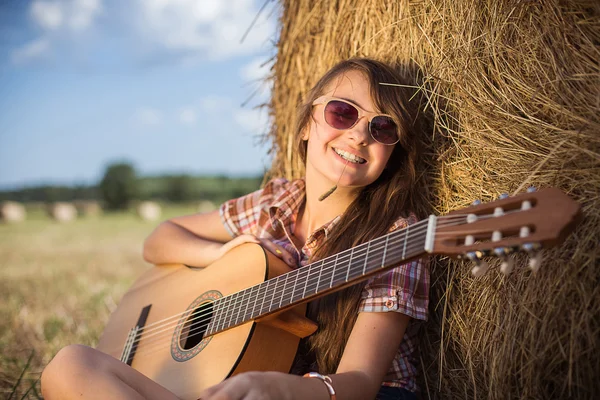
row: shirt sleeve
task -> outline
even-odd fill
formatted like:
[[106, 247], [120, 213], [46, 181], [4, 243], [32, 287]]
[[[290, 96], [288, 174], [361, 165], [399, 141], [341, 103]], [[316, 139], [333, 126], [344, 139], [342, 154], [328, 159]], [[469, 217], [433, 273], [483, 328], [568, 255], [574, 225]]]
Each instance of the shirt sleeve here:
[[270, 181], [261, 189], [238, 198], [229, 200], [220, 205], [219, 211], [222, 223], [231, 236], [234, 237], [244, 234], [256, 234], [258, 230], [259, 220], [261, 212], [264, 208], [269, 206], [277, 195], [284, 187], [289, 182], [281, 177]]
[[[361, 295], [361, 301], [359, 305], [359, 312], [387, 312], [391, 311], [400, 312], [413, 318], [426, 321], [428, 315], [429, 291], [429, 272], [426, 259], [420, 259], [402, 264], [382, 274], [370, 279], [367, 283]], [[404, 228], [417, 221], [412, 214], [408, 219], [402, 218], [393, 225], [390, 231]]]

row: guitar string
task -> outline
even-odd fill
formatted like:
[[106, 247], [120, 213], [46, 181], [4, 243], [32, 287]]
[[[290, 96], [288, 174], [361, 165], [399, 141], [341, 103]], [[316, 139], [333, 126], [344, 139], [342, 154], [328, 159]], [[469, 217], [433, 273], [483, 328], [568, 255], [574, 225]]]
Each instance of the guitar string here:
[[[242, 291], [240, 291], [223, 298], [219, 299], [221, 300], [229, 298], [231, 298], [229, 302], [230, 304], [225, 305], [221, 308], [220, 312], [225, 311], [225, 318], [229, 318], [230, 323], [231, 322], [234, 315], [235, 314], [228, 315], [228, 312], [232, 309], [234, 309], [239, 306], [240, 303], [245, 303], [248, 301], [243, 301], [246, 294], [242, 295], [241, 299], [236, 299], [236, 302], [233, 302], [233, 295], [240, 293]], [[267, 296], [272, 295], [272, 298], [274, 298], [276, 294], [280, 293], [279, 286], [280, 288], [279, 280], [273, 279], [273, 281], [277, 281], [273, 284], [273, 288], [269, 288], [267, 284], [267, 289], [263, 295], [263, 296]], [[390, 244], [394, 245], [403, 240], [406, 236], [406, 229], [403, 229], [403, 230], [391, 232], [390, 234], [397, 233], [397, 234], [401, 233], [404, 234], [401, 238], [400, 236], [402, 235], [398, 235], [398, 238], [393, 239], [392, 243], [388, 243], [388, 247]], [[438, 224], [438, 227], [445, 226], [446, 226], [452, 223], [452, 221], [448, 221], [448, 219], [452, 218], [453, 219], [462, 219], [465, 217], [462, 215], [458, 215], [456, 216], [452, 216], [444, 217], [443, 216], [444, 220], [442, 224]], [[208, 314], [211, 314], [210, 310], [209, 312], [205, 313], [206, 314], [201, 314], [191, 320], [186, 320], [177, 325], [179, 325], [182, 323], [188, 323], [196, 321], [201, 318], [202, 318]], [[143, 338], [147, 339], [158, 334], [162, 332], [163, 331], [153, 333], [153, 334], [148, 335], [147, 333], [153, 330], [166, 326], [164, 323], [161, 327], [157, 327], [147, 331]], [[302, 272], [302, 276], [310, 272], [310, 268], [302, 268], [302, 271], [298, 270], [299, 269], [290, 272], [298, 272], [298, 276]], [[313, 265], [320, 262], [321, 262], [322, 266], [321, 267], [322, 271], [319, 275], [321, 276], [325, 273], [328, 273], [330, 268], [323, 268], [324, 264], [323, 262], [319, 261], [316, 262], [312, 264]], [[135, 335], [139, 337], [132, 343], [132, 345], [137, 343], [138, 341], [142, 339], [142, 337], [137, 335]], [[331, 278], [332, 281], [334, 278], [333, 271], [331, 275], [332, 276], [327, 276], [327, 279]], [[237, 326], [237, 321], [240, 316], [238, 311], [235, 321]], [[257, 304], [257, 299], [255, 299], [253, 307], [253, 311]], [[195, 330], [204, 329], [202, 328], [206, 325], [202, 325], [195, 329]], [[372, 251], [376, 251], [381, 249], [374, 246]], [[346, 253], [350, 250], [352, 250], [353, 249], [349, 249], [347, 250], [338, 254], [341, 254]], [[281, 292], [284, 292], [285, 290], [286, 285], [285, 284], [283, 288], [281, 288]], [[411, 236], [413, 236], [415, 232], [414, 233], [414, 227], [412, 231], [410, 231]], [[262, 308], [264, 307], [264, 301], [261, 305], [261, 307], [260, 311], [262, 312]], [[309, 282], [305, 282], [305, 287], [308, 287]], [[292, 295], [294, 294], [296, 289], [295, 290], [295, 286], [292, 291]], [[421, 247], [421, 243], [417, 243], [417, 247]], [[377, 239], [380, 239], [385, 238], [386, 235], [383, 236]], [[397, 251], [395, 251], [391, 254], [396, 255]], [[314, 274], [313, 276], [308, 277], [309, 279], [314, 278]], [[271, 310], [272, 304], [270, 304], [269, 312]], [[185, 313], [190, 310], [187, 310], [182, 313], [180, 314], [185, 314]], [[357, 255], [363, 255], [359, 252], [357, 252]], [[427, 220], [422, 220], [424, 221], [419, 221], [422, 222], [427, 222]], [[417, 224], [414, 224], [409, 227], [413, 227]], [[371, 247], [366, 250], [371, 251]], [[275, 289], [272, 293], [270, 289]], [[336, 264], [333, 265], [334, 269], [337, 264]], [[409, 251], [412, 251], [413, 246], [411, 246], [411, 250]], [[308, 267], [312, 265], [309, 265], [308, 265], [304, 267]], [[170, 317], [167, 319], [171, 319], [174, 317]], [[168, 330], [170, 331], [171, 329], [169, 326]], [[303, 279], [308, 278], [303, 276]], [[143, 328], [139, 330], [141, 331], [145, 328]], [[344, 257], [349, 255], [345, 254]], [[359, 246], [354, 247], [357, 248], [361, 246]], [[279, 278], [284, 275], [282, 275], [277, 278]], [[249, 288], [245, 289], [243, 290], [248, 290]], [[352, 252], [350, 255], [353, 256]], [[336, 281], [336, 287], [337, 285], [338, 281], [337, 283]], [[230, 307], [233, 305], [235, 307]], [[215, 333], [214, 331], [211, 335]], [[405, 249], [402, 251], [406, 251]], [[323, 261], [326, 260], [325, 258]], [[155, 323], [152, 324], [156, 324], [156, 321]], [[422, 229], [421, 232], [422, 234]], [[316, 277], [319, 278], [318, 276]], [[317, 289], [318, 291], [318, 286]], [[257, 292], [258, 294], [258, 289]], [[220, 320], [219, 323], [221, 322]], [[194, 332], [189, 332], [192, 333]]]
[[[178, 318], [190, 310], [186, 310], [178, 314], [169, 317], [162, 320], [156, 321], [151, 324], [146, 325], [142, 330], [147, 333], [155, 329], [160, 327], [149, 329], [155, 325], [162, 323], [171, 319]], [[227, 301], [227, 298], [235, 295], [245, 290], [251, 288], [247, 288], [240, 291], [232, 293], [226, 296], [219, 299], [218, 301]], [[327, 260], [328, 256], [327, 258], [315, 262], [314, 264], [322, 262], [323, 260]], [[339, 253], [342, 254], [352, 249], [349, 249]], [[385, 235], [381, 237], [374, 240], [385, 238]], [[424, 221], [420, 221], [417, 223], [412, 225], [411, 227], [419, 223]], [[411, 235], [418, 232], [411, 231]], [[402, 231], [400, 231], [390, 232], [393, 233], [398, 233]], [[297, 271], [297, 269], [289, 272]], [[267, 283], [265, 281], [260, 283]], [[279, 276], [286, 275], [284, 274]], [[278, 277], [275, 277], [274, 280]], [[359, 247], [361, 246], [356, 246]]]
[[[147, 325], [142, 329], [147, 333], [157, 328], [148, 329], [155, 325], [166, 321], [170, 319], [177, 318], [184, 314], [189, 310], [187, 310], [180, 313], [167, 318], [162, 320], [157, 321], [151, 324]], [[247, 288], [237, 292], [232, 293], [227, 296], [221, 298], [217, 301], [227, 301], [227, 298], [236, 295], [241, 292], [251, 288]], [[321, 262], [328, 259], [329, 257], [325, 258], [325, 259], [314, 262], [313, 265]], [[413, 228], [411, 232], [411, 236], [412, 235], [419, 232], [418, 229], [416, 233]], [[339, 253], [340, 254], [345, 253], [353, 249], [349, 249]], [[373, 240], [384, 239], [386, 235], [383, 236]], [[403, 231], [396, 231], [389, 234], [397, 233], [401, 233]], [[417, 223], [412, 225], [412, 227], [419, 223], [424, 221], [420, 221]], [[297, 269], [289, 272], [293, 272], [299, 270]], [[356, 255], [362, 255], [357, 252]], [[280, 277], [287, 274], [283, 274], [279, 276]], [[272, 279], [274, 280], [279, 277], [276, 277]], [[260, 283], [267, 283], [265, 281]], [[362, 245], [358, 245], [357, 248]], [[304, 267], [310, 267], [308, 265]], [[257, 286], [261, 284], [257, 284]]]
[[[155, 337], [149, 342], [145, 341], [150, 337], [158, 334], [146, 335], [137, 339], [136, 342], [142, 339], [145, 340], [143, 349], [136, 353], [136, 357], [144, 357], [154, 353], [159, 350], [164, 348], [165, 343], [171, 344], [173, 328], [168, 328], [157, 333], [166, 333], [166, 335], [162, 335]], [[204, 324], [191, 329], [187, 334], [188, 337], [192, 336], [196, 333], [202, 330], [212, 322], [203, 323], [207, 321], [201, 321], [196, 324]], [[393, 256], [400, 254], [402, 250], [396, 250], [389, 253]], [[177, 323], [178, 327], [190, 321], [185, 321], [182, 323]], [[363, 267], [355, 269], [355, 270], [359, 270]], [[237, 325], [241, 325], [240, 321]], [[213, 332], [210, 336], [214, 335]], [[312, 293], [318, 293], [318, 291]], [[207, 337], [206, 335], [203, 339]], [[168, 338], [168, 340], [163, 340]], [[251, 320], [246, 321], [250, 322]]]
[[[300, 269], [289, 272], [295, 272], [302, 273], [304, 275], [316, 264], [321, 263], [321, 274], [314, 274], [307, 278], [312, 281], [311, 284], [313, 284], [315, 279], [320, 277], [316, 275], [324, 276], [325, 274], [328, 279], [330, 277], [329, 273], [332, 266], [329, 266], [330, 262], [327, 262], [328, 266], [326, 269], [324, 266], [327, 259], [320, 260], [312, 264], [310, 269], [308, 265]], [[220, 301], [226, 300], [220, 305], [214, 308], [219, 308], [219, 312], [227, 314], [224, 318], [226, 318], [229, 311], [237, 306], [243, 302], [237, 302], [238, 298], [234, 301], [232, 296], [239, 294], [241, 291], [229, 295], [226, 297], [219, 299]], [[265, 292], [260, 294], [265, 298], [269, 296], [273, 296], [277, 293], [279, 293], [281, 288], [277, 279], [273, 278], [272, 282], [274, 282], [274, 285], [267, 284]], [[139, 330], [140, 334], [144, 329], [146, 333], [142, 336], [146, 340], [164, 331], [155, 332], [155, 331], [164, 327], [172, 324], [163, 324], [163, 325], [149, 329], [144, 328]], [[212, 313], [210, 311], [199, 315], [190, 320], [189, 319], [185, 321], [181, 322], [179, 320], [174, 322], [179, 326], [187, 322], [191, 323], [196, 322], [196, 325], [203, 322], [198, 322], [196, 321], [200, 319]], [[391, 241], [388, 245], [394, 245], [403, 240], [404, 236], [398, 235], [400, 239], [395, 239]], [[369, 252], [374, 251], [381, 250], [381, 246], [374, 246], [369, 248]], [[253, 304], [253, 311], [259, 303], [258, 297]], [[403, 233], [403, 230], [397, 231], [391, 233]], [[135, 342], [136, 342], [142, 339], [141, 334]], [[415, 233], [413, 228], [411, 232], [411, 236]], [[356, 255], [359, 256], [363, 252], [357, 252]], [[179, 315], [182, 315], [189, 311], [189, 309], [184, 312]], [[264, 306], [264, 301], [261, 305], [261, 310]], [[170, 325], [167, 329], [171, 331]], [[303, 280], [308, 277], [303, 276]], [[309, 283], [307, 281], [306, 285], [307, 287]], [[258, 293], [261, 289], [258, 289], [257, 292]], [[418, 243], [420, 248], [421, 243]], [[319, 272], [316, 269], [315, 272]], [[230, 301], [227, 301], [228, 297]], [[202, 330], [202, 327], [198, 328]], [[414, 223], [411, 227], [415, 225]], [[231, 317], [234, 315], [232, 313]], [[174, 318], [170, 317], [169, 319]]]
[[[148, 331], [151, 326], [158, 324], [173, 318], [177, 318], [189, 311], [187, 310], [180, 313], [167, 318], [162, 320], [156, 321], [153, 323], [145, 326], [142, 330]], [[412, 228], [413, 228], [410, 232], [411, 235], [419, 233], [421, 229], [426, 227], [421, 227], [415, 231], [414, 228], [417, 224], [423, 225], [428, 221], [426, 220], [422, 220], [410, 226]], [[403, 233], [404, 229], [392, 232], [388, 234], [375, 239], [370, 242], [374, 242], [381, 239], [382, 241], [388, 235]], [[240, 291], [231, 294], [218, 300], [222, 301], [225, 300], [227, 297], [235, 295], [242, 291], [250, 288], [247, 288]], [[348, 249], [339, 253], [340, 255], [349, 252], [353, 249]], [[325, 259], [314, 262], [313, 264], [326, 260], [331, 257], [326, 257]], [[465, 218], [462, 216], [458, 216], [454, 218]], [[363, 246], [362, 244], [354, 248], [357, 248]], [[443, 224], [438, 224], [438, 227], [442, 225]], [[286, 275], [284, 274], [279, 276]]]
[[[233, 327], [234, 326], [239, 325], [245, 322], [249, 321], [253, 318], [251, 318], [244, 320], [245, 316], [246, 318], [247, 308], [244, 312], [242, 321], [238, 322], [240, 315], [238, 311], [235, 321], [231, 319], [235, 316], [232, 314], [229, 318], [229, 325], [226, 326], [228, 327], [232, 327], [231, 322], [234, 321]], [[188, 333], [188, 337], [199, 330], [201, 330], [206, 326], [210, 325], [210, 320], [207, 324], [203, 325], [201, 325], [195, 329], [193, 329], [189, 332]], [[274, 290], [272, 299], [274, 298], [276, 293], [280, 293], [277, 289], [279, 285], [279, 281], [278, 281], [272, 286], [274, 286]], [[305, 272], [308, 274], [310, 274], [310, 268], [303, 268], [305, 271], [304, 271], [294, 270], [298, 272], [296, 281], [301, 272], [303, 275], [304, 273]], [[333, 283], [335, 276], [333, 271], [332, 270], [331, 279], [332, 284], [330, 284], [330, 288], [337, 285], [339, 283], [337, 280], [334, 285]], [[240, 300], [239, 298], [240, 301], [235, 304], [233, 308], [237, 307], [241, 303], [247, 303], [247, 301], [244, 301], [244, 296], [243, 294]], [[293, 303], [293, 296], [295, 292], [296, 289], [294, 285], [292, 292], [291, 291], [292, 295], [290, 298], [290, 303], [286, 303], [286, 305]], [[396, 234], [400, 232], [403, 233], [405, 238], [408, 233], [408, 229], [407, 228], [405, 233], [405, 229], [404, 229], [400, 231], [396, 231]], [[157, 341], [154, 340], [153, 341], [149, 343], [145, 343], [145, 349], [149, 349], [147, 347]], [[285, 294], [286, 288], [287, 283], [285, 283], [282, 289], [281, 290], [282, 294]], [[301, 298], [304, 298], [306, 289], [308, 286], [308, 280], [305, 284], [305, 289]], [[253, 315], [254, 309], [256, 306], [257, 302], [255, 299], [251, 315]], [[393, 255], [397, 255], [398, 251], [392, 249], [392, 253]], [[392, 244], [396, 244], [397, 242], [402, 240], [397, 240], [400, 238], [396, 238]], [[281, 300], [279, 306], [275, 309], [281, 308], [282, 300], [283, 302], [283, 296]], [[317, 292], [318, 294], [319, 287], [317, 284], [315, 295]], [[265, 295], [271, 295], [270, 291], [266, 291]], [[264, 301], [261, 306], [260, 311], [262, 314], [262, 309], [264, 305]], [[269, 311], [271, 311], [272, 304], [272, 300], [271, 303], [269, 307]], [[417, 243], [417, 247], [421, 247], [421, 243]], [[149, 337], [149, 335], [145, 335], [143, 338], [145, 339]], [[403, 254], [404, 256], [406, 250], [404, 248], [403, 250]], [[208, 336], [211, 336], [217, 332], [213, 332]], [[346, 278], [345, 280], [339, 281], [342, 282], [347, 282]], [[140, 352], [140, 355], [144, 355], [145, 353]], [[140, 340], [141, 340], [141, 336], [140, 338], [136, 340], [136, 342]], [[228, 318], [227, 314], [226, 312], [225, 318]], [[343, 253], [344, 252], [339, 252], [338, 255]], [[414, 224], [410, 226], [414, 228]], [[351, 252], [350, 256], [352, 257], [353, 255]], [[414, 234], [414, 230], [411, 234], [411, 235]], [[391, 245], [388, 242], [387, 246]], [[200, 324], [201, 324], [205, 321], [201, 321]], [[172, 330], [168, 329], [169, 333]], [[463, 216], [458, 216], [463, 218], [465, 217]], [[359, 246], [354, 247], [358, 249]], [[363, 268], [363, 272], [365, 270], [364, 266]], [[445, 224], [445, 226], [446, 226], [450, 224]], [[366, 250], [370, 251], [370, 248]], [[304, 267], [309, 267], [309, 265], [308, 265]], [[348, 276], [349, 274], [349, 270], [347, 275]], [[308, 277], [302, 277], [304, 278], [302, 279], [306, 278]], [[183, 323], [187, 322], [189, 321], [183, 321], [185, 322]], [[323, 271], [325, 270], [322, 267]], [[286, 277], [286, 282], [287, 282], [287, 278]], [[251, 291], [248, 293], [251, 294]], [[440, 225], [437, 226], [441, 226], [441, 223]], [[414, 249], [414, 246], [410, 246], [413, 247]], [[456, 223], [453, 224], [456, 225]], [[348, 261], [351, 262], [351, 260]], [[321, 274], [318, 275], [322, 275], [322, 273]], [[350, 268], [351, 270], [351, 265]], [[229, 304], [228, 307], [230, 306]], [[194, 318], [197, 319], [199, 318]]]
[[[286, 289], [287, 283], [285, 283], [282, 288], [280, 284], [280, 279], [274, 280], [276, 282], [273, 284], [273, 288], [269, 288], [267, 285], [267, 290], [265, 291], [264, 296], [272, 296], [272, 299], [276, 297], [278, 298], [281, 297], [281, 300], [279, 304], [276, 309], [282, 306], [283, 299], [283, 295], [285, 295], [287, 290], [288, 295], [290, 293], [289, 289], [291, 289], [291, 295], [290, 299], [293, 303], [293, 297], [297, 288], [295, 283], [293, 287]], [[239, 316], [246, 317], [249, 307], [245, 310], [243, 315], [240, 315], [240, 312], [229, 315], [229, 310], [238, 308], [240, 304], [248, 303], [248, 300], [244, 301], [246, 294], [243, 294], [240, 299], [236, 299], [234, 303], [232, 298], [230, 301], [229, 304], [223, 306], [219, 312], [225, 311], [225, 319], [229, 318], [229, 322], [230, 324], [233, 320], [235, 325], [241, 324], [245, 320], [238, 322]], [[314, 282], [315, 274], [309, 275], [311, 267], [315, 264], [319, 263], [321, 261], [318, 261], [310, 265], [303, 267], [302, 270], [295, 270], [290, 272], [297, 272], [296, 281], [300, 281], [300, 277], [302, 274], [302, 280], [306, 280], [305, 285], [305, 290], [303, 293], [303, 298], [305, 293], [308, 286], [313, 284], [312, 279]], [[403, 235], [398, 235], [398, 238], [394, 238], [390, 243], [389, 240], [387, 246], [394, 245], [404, 240], [406, 243], [406, 232], [401, 231], [390, 232], [393, 233], [403, 233]], [[180, 325], [186, 323], [196, 322], [196, 324], [202, 324], [204, 321], [197, 322], [198, 319], [202, 318], [208, 314], [214, 314], [215, 312], [213, 308], [213, 312], [209, 311], [203, 314], [197, 316], [191, 320], [187, 320], [182, 322], [177, 325]], [[368, 248], [367, 251], [372, 252], [381, 251], [381, 243], [380, 243]], [[324, 274], [328, 274], [331, 267], [323, 268], [325, 263], [322, 263], [321, 272], [319, 275], [322, 277]], [[194, 333], [194, 331], [202, 330], [206, 326], [210, 324], [210, 322], [207, 324], [201, 325], [189, 332], [188, 331], [188, 335]], [[153, 330], [147, 330], [145, 335], [143, 337], [145, 340], [163, 331], [150, 334], [151, 335], [147, 334]], [[326, 275], [325, 279], [331, 279], [331, 282], [335, 280], [335, 276], [332, 270], [330, 275]], [[252, 311], [251, 315], [253, 314], [257, 304], [258, 304], [258, 299], [255, 299], [252, 307]], [[450, 222], [447, 217], [443, 224], [438, 224], [438, 226], [448, 226]], [[391, 255], [398, 255], [401, 251], [392, 250]], [[410, 233], [412, 237], [415, 234], [414, 227], [416, 224], [409, 226], [414, 229]], [[464, 219], [464, 216], [453, 216], [452, 219]], [[346, 254], [342, 257], [352, 256], [353, 257], [355, 256], [354, 252], [350, 254]], [[357, 251], [356, 256], [362, 256], [362, 251]], [[271, 311], [273, 305], [272, 300], [269, 306], [269, 311]], [[260, 309], [261, 314], [264, 307], [264, 302], [263, 302]], [[133, 342], [136, 343], [143, 338], [139, 337]], [[414, 246], [410, 246], [409, 252], [414, 250]], [[335, 281], [335, 287], [337, 286], [339, 279]], [[417, 247], [421, 247], [421, 243], [417, 243]], [[405, 255], [406, 249], [401, 250]], [[252, 290], [247, 293], [249, 295], [251, 296]], [[423, 233], [422, 229], [416, 233]], [[356, 271], [360, 269], [360, 267], [355, 269]], [[218, 325], [224, 321], [219, 321]], [[146, 348], [151, 342], [146, 344]], [[231, 298], [233, 295], [226, 296]], [[277, 278], [280, 278], [284, 275], [281, 275]], [[158, 327], [152, 329], [155, 330], [160, 327]], [[257, 293], [261, 290], [258, 288]], [[144, 328], [140, 329], [140, 333], [141, 332]], [[346, 282], [345, 278], [342, 282]], [[274, 289], [272, 293], [270, 289], [273, 289]], [[383, 235], [380, 239], [385, 237]], [[334, 267], [338, 264], [336, 263], [337, 264], [332, 266]], [[338, 258], [338, 262], [339, 264], [339, 256]], [[308, 274], [309, 276], [303, 276]], [[319, 287], [316, 288], [318, 291]], [[168, 330], [171, 331], [170, 327]], [[422, 220], [425, 222], [427, 220]], [[352, 260], [347, 260], [350, 262]], [[235, 315], [235, 320], [233, 318]], [[215, 333], [214, 331], [211, 335]], [[358, 248], [359, 246], [354, 247]], [[342, 254], [343, 252], [338, 253]], [[364, 266], [362, 269], [364, 270]], [[315, 278], [319, 278], [318, 276]], [[251, 288], [247, 288], [246, 290]], [[237, 292], [236, 294], [241, 292]]]

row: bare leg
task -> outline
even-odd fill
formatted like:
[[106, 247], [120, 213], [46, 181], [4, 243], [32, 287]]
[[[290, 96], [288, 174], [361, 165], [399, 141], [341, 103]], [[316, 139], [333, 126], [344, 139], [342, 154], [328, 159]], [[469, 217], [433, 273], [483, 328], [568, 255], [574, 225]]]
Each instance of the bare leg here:
[[62, 399], [152, 399], [178, 399], [174, 394], [129, 366], [101, 352], [86, 346], [78, 345], [71, 345], [60, 350], [42, 373], [42, 392], [45, 400]]

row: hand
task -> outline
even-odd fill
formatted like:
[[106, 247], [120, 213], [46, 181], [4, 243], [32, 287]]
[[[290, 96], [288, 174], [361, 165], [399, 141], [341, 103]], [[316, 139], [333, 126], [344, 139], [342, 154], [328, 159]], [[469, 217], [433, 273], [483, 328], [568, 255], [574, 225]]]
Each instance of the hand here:
[[286, 389], [286, 383], [290, 375], [278, 372], [252, 372], [239, 374], [205, 390], [201, 394], [199, 400], [280, 400], [289, 399], [290, 390]]
[[255, 243], [259, 244], [264, 248], [282, 260], [288, 265], [292, 267], [297, 267], [297, 262], [294, 256], [284, 248], [267, 239], [261, 239], [249, 234], [244, 235], [241, 235], [224, 244], [219, 250], [219, 258], [235, 247], [245, 243]]

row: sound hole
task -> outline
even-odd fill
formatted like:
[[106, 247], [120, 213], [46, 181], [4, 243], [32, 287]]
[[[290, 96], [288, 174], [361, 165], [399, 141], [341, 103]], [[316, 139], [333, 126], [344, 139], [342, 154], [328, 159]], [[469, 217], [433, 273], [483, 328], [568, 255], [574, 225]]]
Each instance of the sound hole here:
[[180, 338], [180, 345], [182, 349], [187, 350], [191, 349], [201, 342], [212, 318], [213, 314], [213, 302], [207, 302], [202, 304], [193, 311], [186, 321], [182, 330]]

